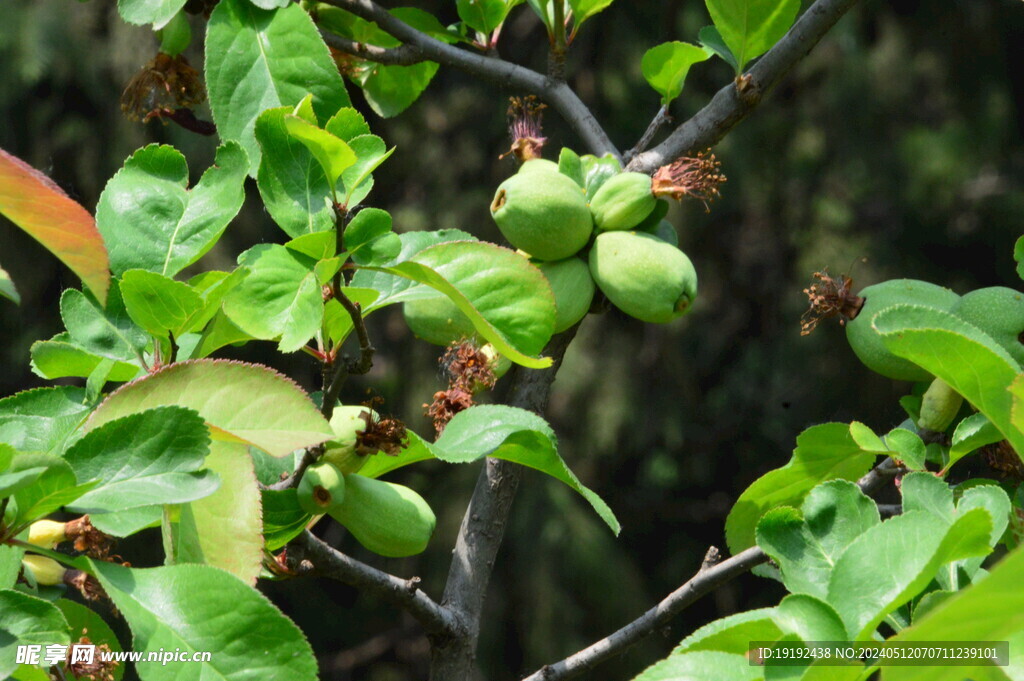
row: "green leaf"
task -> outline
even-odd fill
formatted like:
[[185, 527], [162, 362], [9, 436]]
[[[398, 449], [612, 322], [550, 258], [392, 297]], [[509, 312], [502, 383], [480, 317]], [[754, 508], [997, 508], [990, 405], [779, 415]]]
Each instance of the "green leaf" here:
[[214, 318], [221, 309], [223, 300], [236, 287], [251, 273], [247, 267], [238, 267], [231, 272], [213, 271], [204, 272], [192, 278], [188, 283], [200, 296], [202, 303], [202, 308], [199, 313], [192, 315], [184, 330], [190, 332], [202, 329]]
[[248, 0], [261, 9], [269, 10], [286, 7], [290, 4], [291, 0]]
[[1024, 235], [1016, 241], [1014, 249], [1014, 258], [1017, 264], [1017, 270], [1018, 276], [1022, 279], [1024, 279]]
[[403, 112], [417, 100], [427, 88], [438, 71], [439, 64], [427, 61], [407, 66], [378, 64], [371, 62], [358, 62], [351, 76], [362, 89], [367, 102], [374, 111], [383, 118], [391, 118]]
[[[89, 378], [101, 363], [113, 361], [89, 352], [73, 342], [68, 333], [62, 333], [47, 341], [36, 341], [30, 348], [32, 372], [44, 378], [51, 379], [69, 377]], [[106, 380], [121, 382], [131, 380], [144, 370], [139, 364], [115, 360]]]
[[17, 304], [20, 304], [20, 297], [9, 274], [0, 266], [0, 296], [7, 298]]
[[291, 237], [333, 229], [334, 224], [334, 212], [328, 201], [331, 195], [331, 186], [320, 164], [304, 144], [289, 134], [285, 126], [285, 116], [291, 115], [292, 107], [281, 107], [264, 111], [255, 122], [254, 135], [263, 153], [257, 176], [257, 184], [267, 210], [276, 223]]
[[[335, 298], [325, 304], [325, 310], [323, 326], [326, 333], [334, 343], [339, 344], [345, 340], [354, 328], [351, 316]], [[363, 310], [369, 310], [379, 295], [378, 291], [372, 289], [348, 287], [343, 287], [342, 292], [354, 303], [358, 303]]]
[[395, 149], [388, 150], [382, 139], [374, 135], [362, 135], [348, 140], [358, 157], [358, 161], [343, 173], [341, 191], [344, 197], [342, 202], [351, 209], [363, 201], [369, 193], [373, 186], [372, 172], [378, 167], [393, 153]]
[[984, 414], [977, 413], [964, 418], [957, 426], [953, 434], [949, 451], [949, 461], [946, 467], [946, 471], [954, 464], [968, 454], [984, 446], [998, 442], [1005, 438]]
[[105, 309], [82, 292], [74, 289], [66, 289], [60, 298], [60, 310], [62, 319], [73, 342], [89, 353], [116, 360], [140, 360], [150, 338], [132, 320], [127, 313], [116, 280], [112, 280]]
[[25, 551], [22, 547], [3, 544], [5, 545], [0, 545], [0, 589], [7, 589], [13, 587], [16, 582], [21, 569], [21, 561]]
[[99, 229], [110, 252], [111, 268], [116, 275], [136, 267], [172, 277], [206, 253], [216, 242], [240, 209], [244, 200], [244, 181], [248, 167], [247, 155], [238, 144], [229, 142], [218, 148], [214, 163], [203, 175], [195, 187], [188, 189], [188, 169], [184, 156], [171, 146], [149, 145], [135, 152], [113, 178], [109, 180], [97, 204], [96, 217]]
[[474, 30], [486, 34], [490, 34], [503, 22], [510, 8], [505, 0], [457, 0], [456, 5], [459, 18]]
[[187, 0], [118, 0], [117, 4], [119, 13], [125, 22], [137, 25], [153, 24], [155, 29], [161, 28], [170, 21], [185, 4]]
[[612, 4], [613, 0], [567, 0], [572, 11], [574, 20], [574, 33], [579, 26], [592, 16], [602, 11]]
[[[351, 282], [353, 287], [374, 289], [380, 292], [375, 309], [410, 298], [417, 293], [407, 294], [411, 289], [417, 288], [416, 281], [378, 271], [359, 269], [355, 274]], [[434, 245], [461, 240], [477, 240], [471, 234], [458, 230], [438, 230], [425, 232], [409, 232], [399, 235], [402, 250], [386, 265], [392, 266], [409, 260], [419, 252]], [[419, 293], [423, 293], [423, 288], [419, 286]]]
[[843, 480], [836, 480], [817, 486], [805, 499], [801, 512], [789, 507], [776, 508], [766, 513], [756, 527], [757, 544], [778, 563], [786, 587], [793, 594], [806, 594], [823, 599], [827, 598], [830, 578], [836, 562], [850, 544], [865, 532], [881, 523], [877, 507], [854, 483]]
[[351, 255], [355, 264], [384, 264], [393, 260], [401, 251], [402, 243], [398, 236], [393, 233], [391, 215], [386, 211], [375, 208], [364, 208], [353, 218], [345, 230], [345, 248]]
[[49, 388], [40, 388], [21, 392], [0, 400], [0, 441], [20, 450], [49, 452], [62, 449], [65, 440], [87, 416], [89, 409], [84, 403], [84, 390], [69, 385]]
[[667, 107], [681, 92], [690, 67], [711, 57], [711, 53], [701, 47], [688, 43], [675, 41], [662, 44], [648, 50], [644, 55], [641, 62], [642, 71], [645, 78], [655, 91], [662, 95], [661, 102], [663, 107]]
[[754, 544], [755, 528], [762, 515], [769, 510], [778, 506], [798, 506], [812, 489], [822, 482], [833, 479], [857, 480], [871, 468], [876, 455], [889, 453], [883, 446], [868, 444], [868, 448], [858, 444], [852, 433], [860, 428], [867, 429], [861, 424], [828, 423], [811, 427], [797, 437], [797, 445], [791, 460], [784, 467], [768, 472], [748, 487], [740, 496], [726, 520], [726, 536], [730, 551], [734, 554]]
[[783, 37], [795, 20], [800, 8], [800, 0], [705, 0], [709, 12], [716, 27], [737, 61], [737, 73], [741, 72], [749, 61], [764, 53]]
[[746, 656], [712, 651], [701, 651], [671, 656], [653, 665], [634, 678], [633, 681], [760, 681], [764, 675], [763, 667], [751, 664]]
[[[75, 639], [80, 635], [86, 632], [91, 643], [98, 646], [106, 644], [112, 652], [119, 652], [123, 650], [116, 636], [107, 623], [95, 612], [89, 608], [72, 601], [62, 598], [54, 603], [64, 616]], [[122, 664], [113, 669], [114, 680], [119, 681], [124, 675], [126, 665]]]
[[1020, 429], [1024, 422], [1010, 418], [1014, 400], [1006, 388], [1014, 382], [1019, 370], [1015, 362], [1003, 348], [976, 327], [947, 312], [918, 306], [898, 305], [882, 310], [871, 322], [882, 336], [885, 346], [896, 355], [907, 359], [944, 381], [988, 418], [1011, 443], [1018, 453], [1024, 452], [1024, 432]]
[[145, 506], [114, 513], [103, 513], [90, 515], [90, 520], [95, 527], [106, 534], [116, 537], [128, 537], [144, 529], [159, 526], [163, 513], [163, 506]]
[[204, 309], [203, 299], [189, 285], [146, 270], [135, 269], [127, 271], [121, 276], [120, 287], [127, 313], [135, 323], [152, 335], [167, 338], [169, 332], [176, 338], [192, 327], [192, 322]]
[[918, 471], [925, 470], [926, 452], [926, 445], [917, 434], [903, 428], [895, 428], [885, 436], [885, 445], [894, 452], [894, 458], [898, 459], [909, 469]]
[[222, 139], [239, 141], [247, 153], [252, 174], [260, 167], [261, 152], [254, 136], [254, 127], [257, 119], [265, 110], [281, 106], [294, 106], [311, 93], [312, 107], [322, 121], [350, 103], [337, 67], [309, 15], [296, 4], [270, 11], [258, 9], [246, 0], [222, 0], [211, 15], [206, 40], [206, 78], [210, 104], [218, 132]]
[[449, 422], [436, 442], [429, 443], [414, 434], [410, 435], [410, 447], [397, 457], [376, 456], [370, 459], [358, 473], [373, 478], [413, 462], [434, 458], [450, 463], [469, 463], [484, 457], [504, 459], [538, 470], [559, 480], [583, 496], [617, 535], [621, 527], [614, 515], [600, 497], [581, 484], [558, 454], [555, 435], [545, 420], [533, 413], [522, 409], [500, 405], [478, 405], [459, 413]]
[[581, 156], [581, 163], [587, 200], [590, 201], [606, 180], [622, 172], [621, 163], [610, 153], [600, 157], [589, 155]]
[[47, 516], [73, 501], [93, 487], [94, 483], [77, 484], [76, 476], [69, 465], [64, 460], [42, 455], [21, 455], [15, 459], [14, 467], [21, 467], [34, 464], [24, 464], [21, 459], [30, 458], [35, 460], [44, 459], [47, 467], [31, 484], [23, 487], [14, 493], [14, 500], [17, 505], [19, 523], [30, 522]]
[[707, 50], [709, 50], [725, 61], [738, 72], [739, 66], [735, 56], [726, 44], [718, 30], [713, 26], [704, 26], [698, 33], [698, 39], [701, 45]]
[[275, 244], [259, 244], [239, 256], [239, 262], [250, 269], [250, 275], [226, 297], [223, 310], [231, 321], [251, 337], [266, 340], [279, 339], [280, 352], [295, 352], [317, 333], [322, 322], [324, 305], [321, 287], [314, 270], [316, 262], [309, 258], [283, 246]]
[[[543, 274], [526, 259], [512, 251], [495, 245], [478, 242], [451, 242], [426, 249], [416, 254], [413, 260], [377, 270], [408, 278], [427, 285], [447, 297], [469, 319], [477, 333], [511, 361], [533, 369], [549, 367], [552, 360], [535, 358], [549, 341], [553, 330], [555, 309], [553, 295]], [[375, 307], [383, 306], [379, 300]]]
[[[5, 444], [0, 448], [0, 452], [7, 459], [6, 466], [0, 476], [0, 498], [9, 496], [39, 480], [42, 475], [52, 468], [66, 469], [66, 465], [62, 460], [54, 456], [35, 453], [24, 453], [16, 452]], [[74, 484], [73, 476], [70, 484]]]
[[841, 619], [833, 607], [823, 600], [804, 594], [792, 594], [785, 597], [775, 610], [775, 621], [786, 634], [796, 634], [802, 641], [845, 641], [848, 635]]
[[749, 651], [751, 641], [774, 641], [782, 637], [784, 633], [774, 620], [775, 608], [762, 608], [738, 613], [714, 621], [701, 627], [687, 637], [672, 651], [672, 655], [700, 651], [716, 651], [744, 655]]
[[[192, 678], [244, 681], [273, 678], [279, 681], [316, 681], [317, 667], [311, 648], [298, 628], [261, 594], [225, 571], [203, 565], [179, 565], [145, 569], [132, 569], [105, 562], [91, 561], [92, 567], [105, 590], [133, 631], [132, 650], [143, 652], [164, 650], [207, 651], [212, 653], [210, 661], [189, 663], [188, 668]], [[141, 662], [135, 667], [143, 681], [178, 681], [184, 668], [177, 665], [164, 666], [157, 662]]]
[[[1001, 641], [1010, 639], [1024, 631], [1024, 591], [1020, 587], [1020, 579], [1024, 571], [1024, 548], [1019, 548], [996, 564], [986, 578], [951, 596], [891, 639], [892, 642], [929, 644], [935, 641]], [[937, 667], [915, 666], [892, 666], [885, 669], [885, 681], [960, 681], [965, 678], [983, 678], [984, 668], [953, 666]], [[1019, 656], [1011, 640], [1011, 659]]]
[[344, 171], [355, 163], [357, 159], [356, 154], [348, 144], [332, 134], [318, 127], [295, 115], [287, 114], [283, 118], [285, 127], [290, 135], [304, 145], [317, 160], [323, 170], [330, 185], [335, 185]]
[[283, 245], [287, 248], [317, 261], [332, 258], [336, 255], [337, 236], [335, 230], [331, 230], [305, 234], [290, 240]]
[[263, 532], [267, 550], [274, 551], [284, 546], [302, 532], [311, 519], [310, 515], [302, 511], [298, 504], [297, 493], [294, 489], [276, 491], [272, 490], [263, 490], [262, 495], [263, 519]]
[[189, 351], [186, 351], [183, 343], [180, 344], [179, 359], [195, 359], [204, 358], [226, 345], [242, 345], [254, 338], [240, 329], [221, 310], [216, 314]]
[[577, 182], [581, 187], [585, 187], [585, 179], [582, 161], [579, 155], [574, 151], [566, 147], [560, 150], [558, 165], [559, 172]]
[[202, 417], [193, 410], [175, 406], [165, 406], [122, 417], [92, 429], [66, 453], [65, 458], [81, 482], [96, 482], [94, 488], [68, 506], [80, 512], [113, 512], [154, 505], [182, 503], [207, 496], [217, 489], [217, 477], [208, 471], [199, 472], [210, 449], [209, 432]]
[[248, 443], [274, 456], [285, 456], [297, 449], [314, 445], [334, 437], [333, 431], [305, 392], [289, 379], [267, 367], [230, 361], [204, 359], [176, 363], [122, 387], [110, 395], [89, 418], [85, 428], [90, 431], [120, 417], [165, 405], [176, 405], [196, 410], [211, 428], [213, 439]]
[[207, 467], [216, 473], [221, 482], [219, 489], [211, 495], [183, 506], [177, 528], [178, 535], [175, 563], [195, 562], [222, 568], [251, 585], [255, 584], [261, 569], [263, 546], [261, 511], [261, 499], [251, 458], [245, 445], [218, 442], [213, 444], [207, 462]]
[[830, 578], [827, 601], [834, 606], [843, 619], [852, 640], [867, 641], [885, 616], [920, 593], [935, 576], [939, 568], [947, 563], [970, 557], [987, 555], [990, 551], [988, 540], [993, 525], [987, 511], [974, 509], [960, 516], [949, 526], [924, 511], [910, 511], [869, 529], [850, 545], [836, 563]]
[[[0, 632], [5, 632], [13, 636], [18, 645], [40, 645], [44, 647], [48, 645], [67, 645], [70, 641], [68, 624], [60, 610], [52, 604], [46, 601], [15, 590], [5, 589], [0, 591]], [[13, 669], [12, 663], [16, 660], [16, 646], [0, 646], [0, 670]]]

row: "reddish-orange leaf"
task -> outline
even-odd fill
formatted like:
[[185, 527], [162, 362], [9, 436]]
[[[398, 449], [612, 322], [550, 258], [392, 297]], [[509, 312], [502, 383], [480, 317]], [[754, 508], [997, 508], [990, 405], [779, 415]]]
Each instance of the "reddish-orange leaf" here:
[[0, 149], [0, 212], [47, 248], [79, 276], [101, 302], [105, 302], [110, 280], [108, 255], [94, 220], [87, 210], [72, 199], [50, 179], [21, 160]]

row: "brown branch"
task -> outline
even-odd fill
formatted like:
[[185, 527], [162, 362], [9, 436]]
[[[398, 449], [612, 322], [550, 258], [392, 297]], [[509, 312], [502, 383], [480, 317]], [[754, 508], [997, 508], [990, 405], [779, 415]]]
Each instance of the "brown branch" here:
[[685, 154], [713, 146], [750, 113], [767, 93], [816, 45], [828, 30], [855, 4], [856, 0], [816, 0], [777, 44], [757, 61], [747, 74], [737, 81], [743, 86], [739, 89], [736, 83], [731, 83], [720, 90], [706, 106], [679, 127], [660, 145], [633, 158], [628, 165], [630, 170], [649, 173]]
[[321, 29], [321, 34], [326, 44], [335, 49], [379, 64], [407, 66], [429, 61], [414, 45], [405, 45], [395, 48], [383, 48], [365, 43], [356, 42]]
[[325, 0], [329, 4], [348, 11], [368, 21], [374, 22], [381, 29], [404, 43], [404, 47], [415, 48], [423, 58], [458, 69], [503, 87], [516, 88], [538, 95], [560, 113], [582, 139], [591, 152], [598, 155], [609, 153], [619, 156], [619, 152], [593, 114], [566, 83], [545, 76], [535, 71], [492, 56], [487, 56], [449, 45], [411, 27], [393, 16], [372, 0]]

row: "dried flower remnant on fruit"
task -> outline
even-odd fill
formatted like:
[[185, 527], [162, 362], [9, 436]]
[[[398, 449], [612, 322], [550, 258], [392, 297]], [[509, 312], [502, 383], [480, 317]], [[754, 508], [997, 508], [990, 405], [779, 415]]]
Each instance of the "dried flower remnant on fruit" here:
[[802, 291], [808, 296], [809, 308], [801, 317], [801, 335], [808, 335], [813, 332], [819, 322], [825, 319], [838, 316], [841, 325], [845, 325], [846, 320], [854, 320], [864, 304], [865, 299], [852, 293], [852, 278], [842, 275], [838, 278], [829, 277], [827, 269], [812, 274], [817, 281]]
[[88, 514], [65, 523], [65, 535], [67, 540], [73, 541], [75, 550], [84, 553], [93, 558], [103, 560], [111, 560], [110, 552], [116, 543], [115, 539], [99, 530], [92, 524]]
[[121, 110], [129, 120], [147, 122], [155, 118], [175, 118], [179, 109], [191, 109], [206, 101], [206, 91], [198, 71], [191, 67], [183, 55], [172, 57], [163, 53], [159, 53], [130, 80], [121, 96]]
[[[112, 652], [108, 644], [94, 644], [87, 636], [87, 629], [83, 629], [81, 637], [68, 648], [65, 664], [65, 669], [73, 674], [76, 678], [91, 681], [114, 681], [114, 672], [121, 663], [112, 659], [108, 659], [108, 654]], [[95, 645], [94, 655], [90, 661], [76, 660], [72, 662], [73, 647], [77, 645]]]
[[397, 456], [401, 450], [407, 447], [407, 432], [405, 424], [397, 418], [379, 416], [374, 410], [384, 402], [381, 398], [375, 397], [362, 405], [368, 408], [360, 414], [366, 425], [366, 429], [356, 432], [356, 443], [355, 450], [358, 455], [363, 456], [371, 455], [381, 451], [390, 456]]
[[433, 420], [436, 433], [440, 436], [448, 422], [458, 413], [474, 405], [473, 394], [482, 390], [493, 388], [497, 380], [494, 371], [495, 360], [470, 340], [462, 340], [451, 343], [439, 361], [439, 365], [449, 384], [449, 389], [435, 393], [432, 404], [424, 405], [426, 415]]
[[510, 97], [510, 105], [507, 113], [508, 117], [509, 134], [512, 140], [512, 145], [509, 151], [501, 157], [513, 154], [521, 164], [529, 160], [541, 158], [542, 154], [542, 149], [548, 139], [542, 136], [543, 111], [547, 106], [539, 101], [536, 96], [531, 95], [526, 97]]
[[700, 200], [709, 212], [709, 203], [720, 196], [719, 186], [728, 180], [721, 170], [721, 164], [709, 149], [698, 153], [696, 157], [684, 157], [658, 169], [653, 176], [652, 185], [652, 193], [659, 197], [670, 197], [680, 201], [685, 197], [691, 197]]
[[426, 415], [432, 419], [438, 437], [442, 434], [447, 424], [456, 414], [469, 408], [474, 405], [472, 394], [457, 388], [449, 388], [448, 390], [436, 392], [430, 405], [423, 405], [426, 409]]
[[105, 591], [96, 578], [82, 571], [75, 569], [68, 569], [65, 573], [64, 578], [64, 582], [67, 586], [72, 587], [79, 591], [83, 598], [88, 601], [96, 602], [102, 600], [110, 601]]

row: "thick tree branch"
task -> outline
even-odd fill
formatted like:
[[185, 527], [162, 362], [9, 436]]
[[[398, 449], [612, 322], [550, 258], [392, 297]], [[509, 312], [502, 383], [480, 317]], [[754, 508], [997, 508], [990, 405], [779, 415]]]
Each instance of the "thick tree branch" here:
[[685, 154], [712, 146], [720, 140], [758, 105], [763, 97], [815, 46], [828, 30], [855, 4], [856, 0], [816, 0], [798, 20], [790, 30], [774, 47], [761, 57], [744, 77], [742, 89], [732, 83], [721, 89], [705, 107], [675, 130], [663, 143], [651, 150], [636, 156], [629, 164], [629, 170], [649, 173]]
[[327, 31], [320, 31], [326, 44], [335, 49], [358, 57], [366, 60], [385, 65], [392, 65], [409, 66], [429, 60], [414, 46], [406, 45], [395, 48], [383, 48], [365, 43], [356, 42]]
[[[688, 581], [638, 618], [607, 637], [556, 663], [545, 666], [522, 681], [561, 681], [575, 676], [612, 657], [622, 654], [625, 650], [665, 625], [676, 615], [705, 594], [719, 587], [739, 575], [768, 560], [768, 556], [758, 547], [754, 546], [722, 562], [709, 566], [706, 558], [704, 566]], [[859, 480], [858, 484], [866, 495], [875, 491], [886, 481], [892, 479], [900, 470], [892, 459], [887, 458]]]
[[[423, 58], [461, 70], [503, 87], [522, 89], [537, 95], [557, 110], [574, 129], [591, 152], [597, 154], [612, 153], [619, 157], [619, 152], [593, 114], [568, 85], [521, 66], [497, 58], [476, 53], [446, 44], [405, 24], [371, 0], [325, 0], [330, 4], [348, 11], [366, 20], [374, 22], [384, 31], [403, 42], [407, 48], [415, 48]], [[391, 51], [384, 58], [393, 58]], [[367, 59], [372, 56], [360, 55]]]
[[461, 633], [459, 622], [449, 610], [436, 603], [419, 588], [419, 578], [405, 580], [358, 561], [338, 551], [316, 537], [306, 530], [288, 545], [288, 560], [298, 574], [327, 577], [370, 592], [408, 611], [424, 628], [430, 636], [442, 638], [456, 636]]

